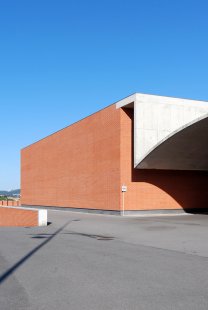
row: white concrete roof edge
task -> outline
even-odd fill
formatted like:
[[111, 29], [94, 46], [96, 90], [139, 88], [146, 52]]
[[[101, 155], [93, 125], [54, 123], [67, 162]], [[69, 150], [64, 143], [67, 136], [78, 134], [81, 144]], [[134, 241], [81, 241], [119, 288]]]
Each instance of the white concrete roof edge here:
[[136, 94], [137, 93], [133, 94], [117, 102], [116, 103], [116, 108], [118, 109], [127, 105], [136, 101]]
[[188, 103], [191, 105], [194, 104], [192, 105], [198, 104], [202, 106], [208, 106], [208, 101], [197, 100], [193, 99], [188, 99], [182, 98], [172, 97], [157, 95], [147, 94], [139, 93], [135, 93], [117, 102], [116, 103], [116, 108], [118, 109], [122, 107], [124, 107], [131, 103], [136, 102], [140, 102], [147, 103], [148, 105], [149, 102], [154, 103], [161, 102], [165, 104], [171, 103], [178, 104], [187, 102]]
[[136, 93], [136, 98], [137, 102], [142, 102], [147, 103], [149, 102], [154, 103], [161, 102], [165, 104], [174, 103], [174, 104], [187, 103], [191, 105], [194, 104], [194, 105], [197, 104], [205, 106], [208, 106], [208, 101], [204, 101], [198, 100], [175, 97], [171, 97], [156, 95], [152, 95], [146, 94]]

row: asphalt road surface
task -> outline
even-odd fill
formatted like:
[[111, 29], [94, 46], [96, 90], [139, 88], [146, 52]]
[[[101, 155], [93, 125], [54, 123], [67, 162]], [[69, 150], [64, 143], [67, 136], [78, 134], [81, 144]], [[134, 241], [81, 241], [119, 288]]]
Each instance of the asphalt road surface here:
[[51, 223], [48, 227], [26, 228], [0, 228], [0, 310], [22, 310], [26, 309], [35, 310], [86, 310], [176, 310], [208, 310], [208, 215], [190, 215], [146, 217], [123, 217], [75, 213], [67, 211], [49, 211], [48, 219]]

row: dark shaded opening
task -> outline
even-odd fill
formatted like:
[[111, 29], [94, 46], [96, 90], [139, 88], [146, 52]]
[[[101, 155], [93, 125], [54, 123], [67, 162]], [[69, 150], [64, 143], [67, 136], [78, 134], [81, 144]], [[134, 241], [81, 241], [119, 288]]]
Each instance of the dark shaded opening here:
[[[198, 171], [176, 170], [156, 170], [135, 169], [134, 166], [134, 113], [133, 109], [127, 109], [125, 108], [123, 109], [126, 114], [131, 120], [131, 182], [143, 182], [154, 185], [172, 197], [182, 207], [184, 211], [194, 213], [201, 213], [208, 212], [208, 171]], [[207, 147], [206, 145], [203, 147]]]

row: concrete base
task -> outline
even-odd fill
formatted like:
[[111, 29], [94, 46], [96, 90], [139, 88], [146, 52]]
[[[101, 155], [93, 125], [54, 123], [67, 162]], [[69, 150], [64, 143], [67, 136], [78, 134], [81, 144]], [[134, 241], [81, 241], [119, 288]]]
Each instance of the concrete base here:
[[30, 206], [24, 205], [21, 206], [25, 208], [40, 209], [54, 210], [61, 211], [68, 211], [85, 213], [102, 214], [117, 215], [121, 215], [120, 213], [122, 212], [114, 210], [109, 210], [91, 209], [81, 208], [63, 207], [45, 206], [36, 206], [38, 205], [33, 206], [29, 205]]
[[[128, 210], [124, 211], [124, 216], [145, 216], [166, 215], [177, 215], [191, 213], [208, 213], [208, 209], [201, 209], [185, 211], [181, 209], [175, 209], [173, 210], [167, 209], [163, 210]], [[122, 211], [110, 210], [89, 209], [81, 208], [60, 207], [48, 206], [30, 206], [24, 205], [21, 207], [32, 209], [40, 209], [38, 210], [46, 209], [48, 210], [67, 211], [84, 213], [113, 215], [121, 216], [123, 215]]]

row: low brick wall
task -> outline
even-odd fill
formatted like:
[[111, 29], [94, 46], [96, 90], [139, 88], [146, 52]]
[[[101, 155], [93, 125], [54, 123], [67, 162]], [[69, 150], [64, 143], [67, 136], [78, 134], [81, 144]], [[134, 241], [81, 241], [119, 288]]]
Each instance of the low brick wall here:
[[0, 206], [20, 206], [21, 204], [19, 200], [17, 201], [3, 200], [1, 201], [0, 202]]
[[18, 207], [5, 207], [0, 206], [0, 226], [6, 226], [4, 227], [13, 226], [30, 227], [39, 226], [43, 226], [47, 225], [47, 211], [45, 210], [30, 209], [26, 209]]

